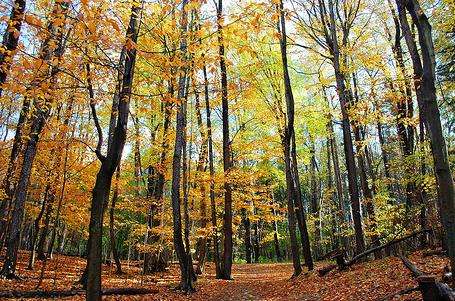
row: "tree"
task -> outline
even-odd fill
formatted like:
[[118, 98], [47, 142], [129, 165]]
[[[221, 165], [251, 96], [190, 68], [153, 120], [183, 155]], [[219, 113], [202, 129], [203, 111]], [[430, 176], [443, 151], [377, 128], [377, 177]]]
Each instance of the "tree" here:
[[[101, 155], [102, 136], [99, 124], [97, 125], [99, 140], [97, 150], [97, 157], [101, 161], [101, 165], [97, 175], [95, 185], [92, 192], [92, 200], [89, 233], [89, 239], [87, 265], [87, 300], [101, 300], [101, 249], [103, 220], [104, 210], [108, 200], [111, 187], [112, 177], [120, 162], [124, 145], [125, 145], [130, 102], [134, 75], [134, 67], [136, 60], [136, 50], [135, 45], [138, 41], [140, 17], [142, 7], [140, 3], [136, 2], [132, 5], [130, 21], [126, 32], [125, 57], [124, 70], [118, 104], [117, 111], [116, 124], [113, 133], [111, 143], [106, 156]], [[98, 123], [96, 115], [94, 114], [95, 123]]]
[[3, 90], [3, 86], [6, 81], [8, 72], [11, 67], [12, 62], [14, 54], [17, 48], [22, 26], [26, 4], [26, 0], [14, 0], [9, 20], [8, 25], [3, 36], [2, 47], [0, 55], [0, 96], [2, 96]]
[[[455, 271], [455, 197], [454, 184], [448, 160], [447, 150], [441, 124], [440, 114], [437, 102], [435, 83], [435, 56], [431, 30], [431, 26], [428, 19], [417, 0], [405, 2], [401, 0], [396, 0], [397, 4], [401, 25], [412, 60], [414, 71], [414, 79], [416, 86], [417, 99], [419, 104], [419, 108], [423, 114], [425, 126], [429, 133], [437, 183], [438, 196], [440, 207], [440, 216], [445, 232], [448, 253], [451, 260], [451, 268]], [[417, 28], [420, 47], [420, 54], [418, 53], [406, 19], [406, 11], [408, 12]]]
[[[27, 143], [23, 152], [22, 166], [14, 195], [14, 201], [9, 229], [7, 244], [7, 255], [1, 273], [2, 277], [15, 278], [15, 273], [20, 239], [21, 225], [22, 223], [26, 197], [30, 179], [31, 171], [36, 154], [38, 141], [41, 133], [51, 113], [51, 108], [55, 99], [51, 97], [38, 97], [34, 102], [34, 107], [35, 113], [30, 121], [30, 138]], [[40, 58], [47, 63], [54, 58], [60, 59], [63, 54], [64, 48], [64, 28], [65, 22], [57, 22], [62, 19], [65, 20], [69, 4], [68, 2], [56, 0], [54, 6], [47, 28], [46, 37], [41, 47]], [[49, 77], [50, 88], [55, 84], [58, 68], [46, 66], [40, 72], [43, 78]], [[44, 95], [48, 86], [41, 84], [41, 79], [39, 76], [37, 81], [33, 83], [34, 87]]]
[[[180, 102], [177, 109], [176, 128], [176, 133], [174, 150], [172, 168], [172, 188], [171, 193], [173, 220], [173, 236], [174, 246], [179, 262], [181, 278], [180, 285], [180, 289], [186, 292], [190, 292], [194, 290], [193, 285], [193, 274], [191, 254], [189, 252], [189, 246], [185, 247], [182, 236], [181, 201], [180, 193], [182, 161], [182, 153], [186, 148], [185, 144], [186, 112], [186, 100], [185, 96], [187, 85], [187, 81], [189, 78], [187, 74], [187, 68], [184, 64], [179, 80], [178, 87], [178, 98]], [[185, 7], [189, 1], [185, 0], [182, 2], [180, 26], [181, 35], [180, 48], [184, 62], [187, 58], [187, 38], [188, 24], [187, 13]]]
[[294, 101], [288, 68], [287, 55], [286, 27], [284, 10], [282, 1], [281, 0], [279, 5], [280, 21], [280, 46], [283, 69], [283, 78], [284, 82], [287, 117], [287, 123], [284, 130], [284, 136], [283, 143], [286, 171], [286, 178], [288, 193], [288, 207], [289, 229], [291, 237], [291, 246], [294, 270], [294, 276], [298, 276], [301, 272], [300, 262], [298, 252], [298, 248], [296, 244], [295, 228], [294, 208], [296, 208], [297, 219], [302, 225], [300, 228], [305, 262], [309, 270], [313, 270], [313, 265], [306, 224], [300, 190], [300, 182], [298, 179], [298, 175], [295, 146], [294, 117]]
[[218, 0], [217, 11], [217, 30], [219, 49], [219, 61], [221, 77], [221, 88], [222, 110], [223, 134], [223, 166], [225, 175], [224, 192], [224, 197], [225, 203], [223, 223], [224, 239], [224, 244], [223, 257], [221, 271], [221, 279], [231, 279], [232, 255], [233, 250], [232, 213], [232, 193], [231, 186], [229, 182], [229, 173], [232, 167], [231, 158], [231, 151], [229, 133], [229, 115], [228, 92], [228, 86], [226, 60], [223, 32], [223, 0]]

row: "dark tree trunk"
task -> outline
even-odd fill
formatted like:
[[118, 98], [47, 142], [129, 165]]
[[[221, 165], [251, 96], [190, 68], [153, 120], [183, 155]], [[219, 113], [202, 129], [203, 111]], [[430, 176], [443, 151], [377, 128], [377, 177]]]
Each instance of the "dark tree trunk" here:
[[231, 279], [232, 258], [233, 246], [232, 213], [232, 190], [231, 185], [229, 182], [229, 173], [232, 167], [229, 128], [229, 114], [228, 93], [227, 70], [225, 59], [225, 50], [223, 32], [223, 0], [218, 0], [217, 13], [217, 20], [218, 26], [217, 30], [219, 51], [219, 59], [221, 78], [221, 89], [222, 111], [223, 143], [223, 167], [225, 176], [224, 185], [224, 215], [223, 220], [224, 244], [222, 266], [222, 279]]
[[[108, 202], [112, 179], [114, 173], [120, 162], [126, 139], [129, 109], [134, 73], [134, 67], [136, 59], [136, 50], [134, 47], [126, 49], [124, 75], [122, 81], [122, 87], [119, 94], [119, 99], [115, 130], [114, 128], [110, 146], [105, 157], [99, 153], [99, 148], [97, 154], [101, 161], [101, 166], [98, 172], [92, 194], [91, 212], [89, 230], [89, 238], [87, 268], [87, 288], [86, 299], [92, 301], [101, 300], [101, 273], [102, 231], [104, 210]], [[125, 37], [136, 45], [138, 38], [139, 16], [141, 12], [141, 6], [137, 5], [133, 5], [131, 9], [131, 14], [129, 23]]]
[[[1, 275], [8, 278], [15, 277], [17, 257], [20, 241], [21, 227], [24, 213], [26, 197], [33, 164], [38, 146], [40, 135], [51, 112], [51, 106], [53, 102], [52, 97], [34, 103], [35, 113], [30, 120], [29, 139], [23, 152], [22, 167], [20, 171], [19, 178], [14, 194], [14, 199], [8, 236], [6, 256], [2, 270]], [[43, 61], [50, 61], [54, 56], [59, 60], [63, 54], [64, 45], [63, 38], [64, 22], [58, 25], [54, 25], [55, 22], [50, 21], [47, 29], [49, 34], [45, 39], [42, 46], [40, 57]], [[69, 2], [64, 2], [56, 1], [52, 12], [51, 18], [65, 18], [69, 6]], [[51, 68], [47, 67], [43, 72], [44, 76], [50, 77], [49, 82], [52, 86], [55, 82], [58, 68]], [[39, 88], [40, 83], [33, 83], [34, 87]], [[52, 44], [58, 45], [57, 49], [51, 47]]]
[[46, 212], [44, 222], [44, 226], [42, 229], [41, 234], [39, 238], [37, 249], [37, 259], [42, 260], [46, 259], [46, 251], [47, 251], [46, 247], [47, 235], [49, 231], [51, 217], [53, 209], [53, 204], [55, 196], [51, 188], [48, 195], [48, 199], [46, 203]]
[[13, 7], [11, 11], [9, 21], [3, 37], [2, 45], [0, 53], [0, 97], [2, 96], [3, 90], [3, 85], [6, 81], [7, 77], [7, 74], [11, 67], [13, 57], [17, 48], [21, 30], [26, 4], [26, 0], [15, 0], [13, 3]]
[[255, 263], [259, 263], [260, 255], [260, 240], [259, 225], [259, 221], [256, 221], [254, 224], [254, 259]]
[[294, 196], [295, 194], [290, 165], [290, 153], [289, 151], [290, 147], [286, 140], [289, 140], [285, 137], [288, 135], [287, 130], [286, 130], [284, 135], [286, 136], [282, 138], [282, 147], [284, 151], [285, 170], [287, 193], [287, 198], [288, 220], [288, 226], [290, 237], [290, 242], [291, 254], [293, 265], [294, 271], [293, 276], [295, 277], [299, 275], [302, 271], [300, 260], [299, 248], [298, 246], [296, 228], [296, 219], [294, 207]]
[[244, 236], [245, 250], [245, 254], [246, 262], [248, 263], [252, 263], [252, 253], [251, 232], [251, 223], [246, 209], [242, 209], [242, 217], [244, 229], [245, 231]]
[[9, 213], [10, 212], [16, 184], [14, 180], [16, 172], [18, 168], [18, 160], [19, 154], [23, 146], [22, 135], [23, 135], [24, 127], [27, 121], [31, 105], [29, 97], [25, 97], [23, 103], [16, 127], [16, 129], [11, 152], [9, 159], [7, 171], [2, 184], [6, 194], [6, 198], [2, 202], [0, 206], [0, 246], [3, 246], [9, 226], [7, 221]]
[[36, 241], [39, 235], [40, 225], [41, 220], [44, 214], [46, 206], [47, 196], [48, 193], [50, 188], [48, 183], [45, 188], [42, 205], [40, 210], [37, 216], [34, 221], [33, 225], [31, 241], [31, 252], [29, 258], [28, 267], [26, 267], [30, 270], [33, 270], [35, 262], [36, 252]]
[[214, 178], [215, 174], [214, 165], [214, 159], [213, 144], [212, 133], [211, 112], [209, 96], [209, 87], [206, 66], [205, 63], [203, 67], [204, 83], [204, 90], [205, 102], [207, 125], [208, 151], [209, 168], [210, 178], [210, 197], [211, 215], [212, 231], [213, 233], [212, 238], [214, 249], [214, 254], [213, 254], [217, 279], [220, 279], [222, 276], [220, 261], [219, 242], [218, 237], [217, 220], [217, 216], [215, 198], [215, 187]]
[[314, 141], [312, 137], [310, 137], [310, 191], [311, 207], [311, 211], [315, 219], [314, 224], [315, 228], [314, 247], [315, 256], [317, 259], [320, 254], [320, 243], [321, 237], [319, 211], [320, 209], [318, 196], [317, 179], [316, 174], [317, 164], [315, 154], [315, 145]]
[[[440, 216], [445, 232], [448, 254], [451, 260], [451, 265], [452, 271], [455, 271], [455, 199], [454, 184], [448, 160], [448, 155], [441, 124], [439, 108], [437, 103], [435, 83], [435, 56], [432, 38], [431, 26], [418, 1], [414, 0], [409, 1], [397, 0], [397, 4], [403, 31], [413, 62], [415, 80], [416, 84], [420, 90], [421, 99], [418, 98], [419, 108], [423, 114], [425, 124], [429, 134], [437, 183], [438, 197], [440, 208]], [[407, 25], [405, 7], [417, 28], [420, 48], [420, 56], [415, 50], [412, 44], [413, 40]]]
[[[294, 102], [287, 61], [287, 47], [286, 34], [285, 17], [282, 0], [277, 8], [278, 8], [280, 15], [279, 31], [280, 39], [280, 46], [285, 92], [287, 119], [285, 127], [282, 136], [282, 145], [284, 153], [285, 169], [287, 191], [288, 213], [288, 221], [291, 243], [291, 249], [294, 271], [293, 276], [298, 276], [302, 271], [300, 263], [300, 258], [296, 234], [296, 221], [298, 222], [303, 245], [305, 245], [305, 235], [308, 236], [308, 232], [301, 231], [306, 229], [306, 224], [304, 229], [303, 227], [305, 220], [303, 217], [303, 209], [300, 196], [297, 189], [300, 191], [299, 183], [296, 178], [298, 172], [295, 159], [293, 153], [292, 146], [295, 146], [294, 133]], [[311, 256], [304, 259], [311, 260]]]
[[[181, 274], [180, 289], [186, 292], [190, 292], [194, 290], [193, 285], [192, 264], [190, 255], [185, 247], [182, 235], [181, 201], [180, 190], [181, 184], [182, 156], [185, 146], [185, 132], [186, 122], [185, 109], [186, 103], [185, 92], [187, 77], [187, 68], [184, 68], [182, 74], [179, 79], [178, 90], [178, 97], [180, 101], [177, 112], [176, 125], [176, 133], [174, 150], [172, 168], [172, 178], [171, 195], [172, 207], [173, 229], [173, 236], [174, 248], [178, 258]], [[182, 4], [181, 31], [182, 36], [180, 44], [184, 57], [181, 59], [186, 60], [187, 45], [186, 34], [188, 26], [187, 17], [187, 13], [185, 7], [188, 1], [184, 0]], [[184, 170], [184, 178], [186, 175]], [[184, 168], [187, 163], [184, 163]]]
[[[274, 218], [273, 222], [274, 240], [274, 244], [276, 259], [277, 261], [281, 261], [283, 257], [282, 256], [281, 252], [280, 247], [278, 236], [278, 227], [277, 222]], [[277, 215], [276, 211], [274, 207], [272, 207], [272, 213], [275, 218]]]
[[330, 21], [330, 36], [325, 37], [331, 46], [330, 52], [333, 56], [332, 61], [335, 73], [337, 88], [342, 115], [342, 124], [344, 147], [346, 165], [348, 176], [349, 195], [350, 196], [356, 241], [356, 252], [361, 253], [365, 248], [364, 236], [363, 232], [361, 214], [359, 191], [357, 183], [357, 175], [354, 151], [351, 133], [350, 120], [348, 113], [348, 108], [352, 99], [350, 91], [346, 86], [346, 78], [341, 69], [340, 53], [338, 44], [333, 1], [332, 0], [328, 0], [329, 15]]
[[120, 163], [116, 171], [116, 180], [114, 185], [113, 196], [112, 194], [111, 204], [109, 212], [109, 235], [110, 249], [112, 253], [116, 266], [116, 274], [122, 274], [121, 264], [115, 238], [115, 209], [116, 203], [118, 199], [119, 190], [120, 172]]

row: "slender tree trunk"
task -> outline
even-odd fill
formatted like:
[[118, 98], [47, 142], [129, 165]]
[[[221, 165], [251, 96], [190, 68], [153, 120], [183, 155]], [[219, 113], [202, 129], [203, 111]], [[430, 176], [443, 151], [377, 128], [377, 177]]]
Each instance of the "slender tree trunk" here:
[[37, 248], [37, 256], [39, 260], [45, 260], [46, 258], [46, 247], [47, 235], [49, 231], [50, 223], [51, 216], [53, 211], [53, 204], [55, 196], [51, 188], [49, 191], [48, 195], [48, 199], [46, 203], [46, 212], [44, 222], [44, 226], [42, 229]]
[[335, 20], [334, 6], [332, 0], [328, 0], [329, 13], [330, 19], [330, 43], [332, 47], [330, 50], [333, 56], [332, 61], [335, 73], [337, 88], [342, 115], [342, 125], [344, 146], [346, 165], [348, 176], [349, 197], [350, 196], [356, 241], [356, 253], [361, 253], [365, 249], [365, 245], [362, 224], [360, 200], [359, 195], [359, 191], [357, 183], [357, 176], [355, 160], [348, 110], [349, 105], [352, 98], [350, 91], [346, 86], [346, 78], [341, 69], [340, 54], [339, 50]]
[[[50, 258], [52, 258], [57, 230], [61, 223], [60, 219], [61, 209], [64, 197], [67, 180], [67, 173], [69, 150], [69, 145], [67, 141], [67, 130], [69, 125], [73, 110], [74, 101], [74, 97], [72, 97], [69, 104], [67, 105], [63, 127], [60, 131], [59, 136], [59, 140], [63, 141], [63, 145], [59, 145], [65, 149], [65, 153], [63, 161], [63, 167], [61, 171], [63, 175], [59, 200], [57, 205], [56, 216], [54, 220], [50, 242], [49, 246], [50, 250], [48, 252]], [[57, 157], [58, 158], [55, 162], [60, 166], [62, 153], [60, 151]], [[60, 172], [54, 176], [56, 187], [58, 178]], [[74, 136], [74, 127], [72, 131], [72, 136]], [[56, 193], [56, 188], [55, 187], [53, 193]]]
[[[186, 106], [185, 90], [187, 78], [187, 67], [185, 66], [182, 71], [183, 75], [180, 75], [178, 89], [178, 97], [180, 101], [177, 108], [176, 129], [176, 133], [174, 150], [172, 168], [172, 177], [171, 196], [172, 206], [173, 228], [173, 238], [174, 246], [179, 262], [180, 270], [181, 274], [180, 289], [186, 292], [190, 292], [194, 290], [193, 285], [193, 278], [191, 274], [192, 268], [190, 267], [192, 264], [190, 254], [187, 253], [182, 236], [181, 199], [180, 195], [182, 163], [182, 154], [185, 147], [185, 139], [186, 115], [185, 104]], [[182, 38], [181, 36], [180, 48], [183, 53], [183, 60], [186, 60], [187, 42], [186, 36], [188, 27], [187, 14], [185, 7], [188, 1], [184, 0], [182, 4], [181, 30]], [[187, 163], [184, 163], [184, 168]]]
[[[302, 238], [302, 245], [306, 244], [305, 237], [309, 234], [304, 232], [303, 222], [305, 222], [303, 215], [303, 209], [301, 199], [298, 195], [297, 189], [300, 189], [296, 180], [296, 176], [298, 172], [295, 159], [293, 153], [292, 146], [295, 145], [294, 134], [294, 102], [288, 69], [287, 56], [287, 50], [286, 31], [284, 10], [282, 1], [279, 2], [278, 8], [280, 15], [279, 33], [280, 37], [280, 45], [285, 93], [287, 117], [286, 124], [283, 132], [282, 145], [284, 152], [285, 169], [287, 188], [288, 212], [289, 228], [291, 243], [291, 250], [293, 262], [294, 272], [293, 276], [298, 276], [302, 271], [300, 264], [300, 258], [297, 243], [296, 231], [295, 227], [296, 221], [299, 222], [300, 233]], [[305, 257], [305, 260], [311, 260], [311, 255], [309, 258]]]
[[215, 198], [215, 187], [214, 178], [215, 174], [214, 165], [214, 159], [213, 144], [212, 133], [211, 112], [209, 96], [209, 91], [208, 80], [206, 67], [205, 63], [203, 67], [204, 83], [204, 94], [205, 98], [206, 118], [207, 128], [208, 150], [209, 169], [210, 177], [210, 195], [211, 217], [212, 229], [213, 235], [212, 239], [214, 247], [214, 254], [213, 254], [217, 279], [221, 279], [222, 275], [220, 260], [219, 244], [218, 235], [217, 220], [217, 216]]
[[[23, 153], [22, 165], [17, 186], [14, 193], [14, 202], [12, 210], [11, 219], [7, 244], [7, 252], [3, 267], [0, 273], [2, 277], [14, 278], [16, 268], [18, 251], [20, 242], [20, 235], [25, 206], [25, 202], [31, 174], [32, 168], [36, 153], [40, 135], [51, 112], [51, 106], [53, 101], [52, 96], [48, 99], [38, 99], [34, 105], [35, 111], [30, 121], [29, 138]], [[48, 25], [48, 30], [49, 34], [43, 42], [40, 58], [47, 62], [55, 55], [58, 60], [63, 54], [63, 32], [65, 21], [58, 25], [54, 25], [55, 22], [50, 21]], [[66, 18], [66, 14], [70, 3], [57, 0], [54, 5], [51, 18]], [[45, 76], [50, 76], [49, 83], [54, 84], [58, 69], [53, 67], [50, 71], [48, 67], [43, 72]], [[41, 88], [38, 83], [34, 83], [34, 86]]]
[[[208, 152], [208, 145], [207, 132], [204, 128], [204, 125], [202, 119], [201, 108], [199, 96], [199, 92], [195, 89], [195, 105], [197, 121], [198, 126], [200, 135], [202, 139], [200, 151], [198, 161], [196, 168], [197, 176], [203, 173], [206, 168], [206, 164]], [[207, 237], [204, 233], [204, 236], [199, 238], [197, 244], [197, 258], [198, 262], [196, 270], [197, 274], [202, 274], [203, 272], [207, 251]], [[207, 209], [206, 190], [205, 183], [199, 183], [200, 192], [201, 192], [200, 208], [199, 208], [201, 223], [200, 225], [202, 229], [206, 229], [209, 220], [207, 214]]]
[[[167, 102], [164, 105], [163, 137], [162, 138], [160, 160], [160, 168], [153, 172], [153, 177], [149, 174], [149, 182], [152, 181], [149, 186], [149, 196], [152, 196], [152, 202], [150, 205], [147, 220], [147, 233], [145, 241], [147, 243], [157, 243], [161, 239], [159, 235], [150, 233], [154, 227], [159, 227], [161, 223], [160, 216], [162, 209], [165, 181], [165, 170], [161, 169], [166, 166], [167, 157], [169, 150], [168, 136], [171, 125], [171, 104]], [[144, 273], [148, 274], [153, 272], [162, 271], [167, 267], [167, 256], [158, 251], [150, 253], [149, 252], [144, 255]], [[174, 87], [172, 81], [169, 85], [168, 93], [172, 96], [174, 95]], [[149, 171], [151, 171], [153, 167], [149, 166]]]
[[36, 253], [36, 242], [39, 235], [40, 225], [41, 220], [44, 214], [46, 206], [47, 196], [48, 193], [50, 188], [48, 183], [45, 188], [42, 205], [40, 210], [33, 224], [33, 226], [31, 238], [31, 252], [29, 258], [28, 266], [27, 269], [31, 270], [35, 269], [34, 268]]
[[317, 165], [315, 154], [315, 145], [314, 141], [312, 137], [310, 137], [310, 188], [311, 210], [313, 215], [315, 219], [314, 224], [315, 228], [314, 247], [314, 252], [317, 259], [320, 254], [320, 239], [321, 241], [320, 220], [319, 215], [320, 209], [318, 196], [316, 172]]
[[[397, 0], [397, 4], [399, 13], [402, 17], [400, 19], [403, 27], [405, 15], [404, 7], [406, 8], [417, 28], [418, 33], [421, 57], [413, 57], [413, 65], [419, 71], [418, 63], [420, 63], [422, 68], [421, 77], [415, 78], [418, 83], [421, 90], [421, 98], [419, 108], [423, 109], [424, 121], [429, 134], [437, 183], [438, 197], [440, 208], [440, 216], [445, 232], [448, 254], [450, 258], [452, 271], [455, 271], [455, 198], [454, 183], [449, 163], [447, 150], [441, 124], [440, 114], [437, 102], [435, 83], [435, 56], [432, 38], [431, 27], [427, 17], [420, 6], [418, 0], [413, 0], [406, 2], [402, 0]], [[409, 32], [402, 27], [410, 53], [413, 47]], [[455, 284], [455, 277], [452, 282]]]
[[[273, 223], [274, 244], [276, 259], [277, 261], [281, 261], [282, 260], [282, 256], [280, 248], [278, 233], [278, 227], [277, 222], [274, 218]], [[272, 213], [275, 218], [277, 215], [275, 208], [272, 207]]]
[[[97, 154], [101, 161], [101, 166], [97, 175], [95, 185], [92, 192], [92, 200], [89, 230], [89, 238], [87, 268], [87, 283], [86, 296], [87, 300], [94, 301], [101, 300], [101, 259], [102, 231], [104, 210], [109, 197], [112, 179], [114, 173], [120, 162], [126, 138], [129, 109], [136, 57], [136, 48], [127, 47], [125, 59], [124, 75], [122, 81], [122, 87], [119, 94], [119, 99], [116, 122], [116, 125], [112, 135], [111, 144], [105, 157], [99, 153]], [[131, 14], [129, 23], [126, 34], [127, 39], [136, 45], [138, 38], [139, 16], [142, 9], [140, 5], [133, 5], [131, 9]]]
[[229, 128], [229, 114], [228, 93], [227, 70], [225, 59], [225, 51], [223, 31], [223, 0], [218, 0], [217, 13], [217, 17], [218, 29], [217, 29], [219, 49], [219, 59], [221, 78], [222, 119], [223, 135], [223, 167], [225, 176], [224, 183], [224, 216], [223, 220], [224, 244], [222, 266], [222, 279], [231, 279], [232, 256], [233, 248], [232, 212], [232, 192], [231, 185], [229, 182], [229, 173], [232, 167]]
[[[343, 187], [341, 173], [339, 163], [338, 151], [334, 129], [333, 124], [332, 116], [333, 115], [329, 114], [328, 119], [328, 125], [327, 125], [329, 136], [329, 140], [330, 152], [333, 164], [334, 170], [335, 181], [336, 191], [338, 201], [339, 219], [339, 223], [344, 223], [346, 218], [346, 214], [345, 210], [343, 192]], [[328, 101], [326, 93], [324, 88], [323, 90], [324, 98]], [[344, 246], [347, 247], [347, 242]], [[330, 103], [328, 103], [329, 107], [330, 109]]]
[[254, 259], [255, 263], [259, 263], [260, 255], [260, 239], [259, 234], [260, 236], [259, 229], [259, 221], [256, 221], [254, 224]]
[[31, 105], [30, 98], [25, 96], [23, 103], [16, 127], [16, 129], [11, 152], [9, 159], [7, 171], [2, 184], [6, 194], [6, 198], [2, 200], [0, 207], [0, 246], [3, 246], [9, 226], [7, 221], [9, 213], [10, 212], [16, 184], [15, 177], [18, 167], [18, 160], [19, 154], [23, 146], [22, 135], [23, 135], [24, 127], [27, 121]]
[[112, 194], [111, 204], [109, 212], [109, 234], [110, 238], [109, 240], [110, 244], [110, 248], [116, 265], [116, 274], [123, 274], [121, 264], [115, 238], [115, 209], [116, 203], [118, 199], [119, 192], [120, 170], [120, 163], [116, 171], [116, 177], [114, 187], [113, 196]]
[[245, 254], [246, 262], [248, 263], [252, 263], [252, 253], [251, 232], [251, 224], [248, 214], [247, 216], [247, 211], [244, 207], [242, 210], [242, 217], [244, 229], [245, 231], [244, 236], [245, 250]]
[[13, 3], [13, 7], [11, 11], [9, 20], [8, 25], [5, 31], [3, 38], [2, 46], [0, 52], [0, 97], [2, 96], [3, 90], [3, 85], [6, 81], [7, 77], [7, 74], [11, 68], [13, 57], [17, 48], [21, 30], [26, 4], [26, 0], [15, 0]]

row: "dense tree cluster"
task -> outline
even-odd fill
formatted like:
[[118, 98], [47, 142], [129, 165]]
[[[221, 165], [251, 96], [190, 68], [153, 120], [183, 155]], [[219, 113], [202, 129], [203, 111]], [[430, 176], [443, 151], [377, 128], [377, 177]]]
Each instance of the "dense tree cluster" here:
[[217, 279], [231, 279], [232, 262], [293, 261], [294, 277], [302, 273], [302, 264], [311, 271], [315, 262], [337, 251], [351, 257], [422, 229], [418, 248], [442, 243], [455, 270], [454, 120], [454, 1], [392, 0], [307, 0], [215, 1], [191, 0], [115, 1], [89, 0], [12, 0], [1, 4], [3, 40], [0, 52], [0, 246], [5, 254], [0, 273], [3, 278], [18, 278], [17, 260], [19, 249], [31, 250], [28, 268], [33, 270], [36, 260], [46, 260], [56, 252], [87, 257], [87, 265], [80, 279], [90, 301], [101, 299], [101, 263], [115, 264], [117, 273], [122, 273], [122, 260], [142, 260], [144, 274], [165, 270], [173, 259], [178, 261], [181, 273], [180, 289], [191, 292], [208, 259], [215, 263]]

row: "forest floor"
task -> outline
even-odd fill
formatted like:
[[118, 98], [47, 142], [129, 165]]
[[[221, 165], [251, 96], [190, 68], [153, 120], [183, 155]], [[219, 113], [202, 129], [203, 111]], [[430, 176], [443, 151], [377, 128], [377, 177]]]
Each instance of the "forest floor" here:
[[[322, 277], [315, 272], [306, 273], [294, 279], [290, 279], [292, 272], [292, 265], [287, 263], [253, 264], [233, 264], [233, 281], [215, 280], [213, 265], [207, 264], [206, 273], [198, 279], [196, 286], [196, 292], [190, 295], [185, 295], [172, 289], [179, 283], [178, 265], [174, 264], [165, 272], [146, 276], [141, 274], [140, 262], [123, 263], [124, 275], [115, 275], [113, 267], [103, 266], [103, 287], [107, 288], [124, 287], [136, 287], [154, 289], [156, 293], [148, 295], [124, 296], [110, 296], [102, 299], [107, 300], [202, 300], [206, 301], [241, 300], [374, 300], [380, 300], [385, 297], [407, 288], [417, 287], [417, 284], [399, 258], [391, 257], [383, 259], [371, 261], [355, 265], [346, 271], [339, 271], [335, 270]], [[68, 290], [74, 287], [74, 283], [78, 280], [85, 265], [85, 260], [81, 258], [60, 255], [56, 255], [53, 259], [47, 260], [44, 274], [39, 289], [44, 290]], [[18, 268], [22, 281], [12, 280], [0, 280], [0, 291], [26, 291], [35, 290], [40, 279], [43, 264], [38, 260], [34, 271], [26, 270], [28, 256], [28, 252], [21, 252]], [[418, 268], [427, 273], [435, 275], [441, 275], [444, 266], [449, 262], [445, 259], [438, 256], [423, 257], [420, 252], [415, 252], [408, 257]], [[420, 300], [420, 293], [416, 291], [406, 295], [387, 300]], [[59, 300], [84, 300], [86, 296], [80, 295], [75, 297], [70, 297]], [[328, 263], [318, 263], [316, 268], [320, 268]]]

